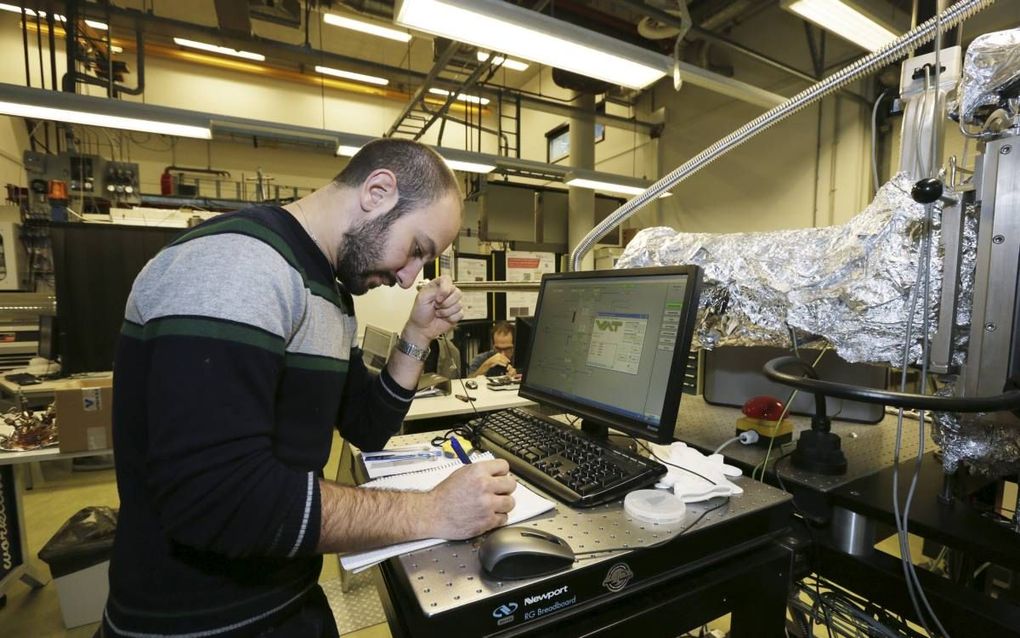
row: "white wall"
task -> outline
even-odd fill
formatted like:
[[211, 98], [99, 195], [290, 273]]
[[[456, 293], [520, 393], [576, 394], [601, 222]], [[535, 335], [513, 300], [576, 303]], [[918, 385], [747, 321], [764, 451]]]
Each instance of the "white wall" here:
[[0, 185], [8, 184], [27, 185], [26, 175], [23, 168], [21, 158], [23, 149], [28, 146], [28, 134], [24, 122], [21, 118], [12, 118], [5, 116], [0, 116]]
[[[870, 179], [866, 155], [870, 148], [867, 107], [844, 97], [831, 97], [797, 113], [721, 157], [673, 189], [674, 195], [644, 209], [625, 223], [634, 229], [663, 224], [687, 232], [747, 232], [829, 225], [846, 221], [867, 205]], [[685, 83], [677, 93], [669, 81], [662, 81], [647, 98], [649, 112], [664, 106], [667, 122], [658, 144], [660, 173], [666, 175], [718, 141], [763, 113], [765, 109]], [[775, 9], [757, 15], [754, 27], [740, 25], [731, 36], [790, 64], [803, 59], [798, 47], [807, 47], [802, 28]], [[789, 97], [809, 86], [809, 83], [724, 48], [714, 47], [710, 55], [715, 62], [732, 64], [735, 79]], [[841, 59], [849, 50], [830, 37], [828, 60]]]

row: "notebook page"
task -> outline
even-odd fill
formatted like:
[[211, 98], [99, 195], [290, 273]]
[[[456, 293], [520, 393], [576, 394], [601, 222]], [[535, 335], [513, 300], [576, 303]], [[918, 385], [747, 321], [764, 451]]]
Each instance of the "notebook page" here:
[[[459, 462], [455, 465], [436, 467], [425, 471], [389, 476], [367, 482], [360, 487], [366, 488], [380, 488], [413, 491], [426, 491], [436, 486], [461, 466]], [[446, 542], [444, 539], [422, 539], [365, 551], [341, 555], [341, 564], [347, 570], [358, 572], [389, 558]], [[555, 504], [519, 482], [513, 494], [516, 506], [508, 514], [508, 525], [515, 524], [546, 512], [554, 508]], [[471, 455], [474, 461], [490, 460], [494, 458], [490, 452]]]

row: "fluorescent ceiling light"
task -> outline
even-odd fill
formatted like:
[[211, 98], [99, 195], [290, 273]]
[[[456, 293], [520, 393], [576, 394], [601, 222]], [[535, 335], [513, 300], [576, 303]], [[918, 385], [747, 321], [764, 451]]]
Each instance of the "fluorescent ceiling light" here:
[[[0, 10], [21, 14], [22, 12], [22, 8], [18, 6], [5, 3], [0, 3]], [[37, 15], [35, 11], [31, 9], [27, 8], [23, 11], [29, 16], [34, 17]], [[39, 12], [40, 17], [45, 17], [45, 12]]]
[[359, 146], [344, 145], [342, 144], [338, 146], [336, 153], [337, 156], [352, 157], [362, 148]]
[[226, 47], [175, 37], [173, 39], [174, 43], [180, 46], [215, 53], [257, 61], [265, 61], [265, 55], [241, 50], [237, 50]]
[[[517, 71], [524, 71], [529, 68], [529, 64], [516, 60], [507, 58], [503, 56], [496, 56], [493, 62], [494, 66], [501, 66], [505, 68]], [[479, 51], [477, 53], [477, 58], [480, 62], [484, 62], [488, 60], [490, 56], [490, 53]]]
[[[577, 177], [572, 177], [569, 173], [564, 183], [570, 187], [585, 188], [598, 191], [629, 195], [638, 195], [646, 191], [647, 187], [638, 186], [593, 179]], [[669, 191], [660, 194], [660, 198], [668, 197], [672, 195]]]
[[403, 26], [547, 65], [634, 89], [642, 89], [665, 76], [671, 62], [666, 56], [500, 0], [399, 0], [395, 14], [395, 22]]
[[211, 130], [207, 127], [113, 115], [108, 115], [94, 112], [57, 108], [39, 105], [14, 102], [0, 101], [0, 113], [5, 115], [57, 121], [84, 125], [203, 139], [212, 139]]
[[[89, 19], [84, 19], [85, 24], [97, 30], [108, 30], [108, 26], [106, 23]], [[23, 13], [21, 7], [6, 3], [0, 3], [0, 10], [19, 14]], [[47, 16], [46, 12], [42, 11], [37, 12], [29, 8], [25, 8], [24, 12], [28, 16], [33, 17], [37, 16], [43, 18]], [[59, 14], [54, 14], [54, 19], [59, 22], [66, 22], [66, 17]]]
[[316, 65], [315, 72], [325, 75], [356, 81], [382, 86], [389, 85], [389, 80], [384, 78], [326, 67]]
[[[487, 98], [459, 93], [456, 97], [457, 100], [473, 104], [488, 105], [491, 101]], [[450, 92], [439, 88], [429, 88], [429, 93], [446, 97], [450, 95]]]
[[329, 13], [324, 13], [323, 18], [324, 22], [331, 25], [361, 32], [389, 39], [406, 43], [412, 39], [411, 34], [403, 31], [386, 27], [370, 22]]
[[489, 164], [456, 160], [444, 158], [444, 160], [451, 169], [466, 172], [485, 174], [493, 171], [496, 167], [495, 165]]
[[780, 6], [837, 35], [870, 51], [876, 51], [897, 38], [897, 34], [861, 9], [846, 0], [783, 0]]

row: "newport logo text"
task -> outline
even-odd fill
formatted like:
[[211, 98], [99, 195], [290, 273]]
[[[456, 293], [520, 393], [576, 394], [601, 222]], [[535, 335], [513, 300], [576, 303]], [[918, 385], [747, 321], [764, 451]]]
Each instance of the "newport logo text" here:
[[568, 586], [563, 586], [559, 588], [539, 595], [527, 597], [524, 600], [525, 607], [526, 606], [545, 601], [565, 593], [568, 591]]

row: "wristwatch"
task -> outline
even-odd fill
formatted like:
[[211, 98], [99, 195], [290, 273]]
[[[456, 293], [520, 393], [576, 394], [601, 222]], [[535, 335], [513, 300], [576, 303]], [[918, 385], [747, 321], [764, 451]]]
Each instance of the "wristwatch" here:
[[398, 338], [395, 348], [399, 351], [412, 358], [420, 362], [424, 362], [428, 357], [431, 351], [430, 347], [422, 348], [407, 341], [401, 337], [402, 338]]

